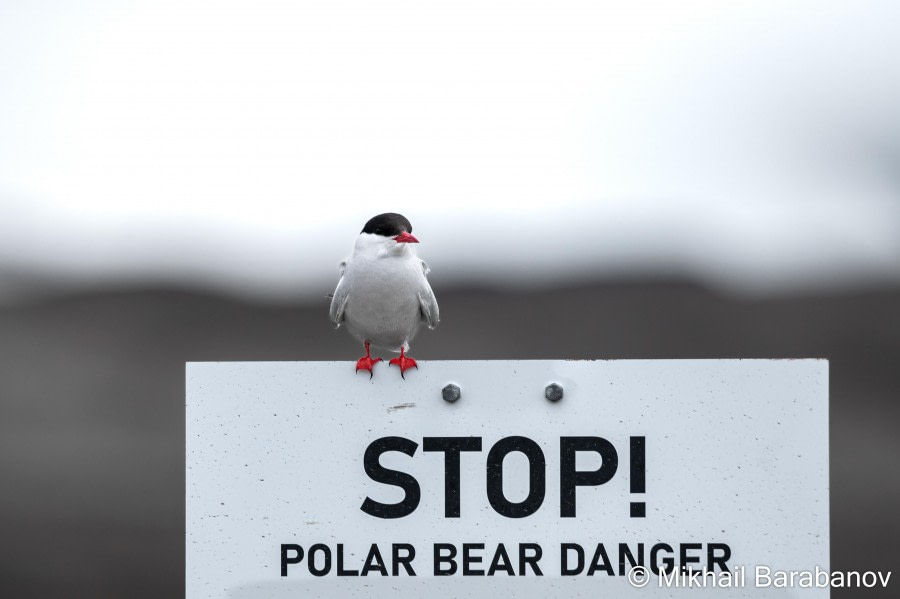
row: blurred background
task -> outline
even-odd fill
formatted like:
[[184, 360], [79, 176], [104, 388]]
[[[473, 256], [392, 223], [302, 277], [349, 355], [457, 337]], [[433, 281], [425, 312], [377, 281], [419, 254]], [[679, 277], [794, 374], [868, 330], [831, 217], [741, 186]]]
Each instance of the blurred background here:
[[[184, 593], [184, 362], [211, 360], [355, 360], [361, 351], [348, 334], [329, 328], [326, 299], [364, 221], [382, 211], [400, 211], [411, 219], [442, 308], [442, 326], [417, 338], [412, 355], [419, 359], [821, 357], [831, 360], [831, 445], [832, 569], [893, 570], [900, 561], [900, 436], [900, 62], [900, 7], [894, 2], [448, 2], [42, 1], [4, 0], [0, 5], [0, 537], [0, 597], [178, 597]], [[885, 591], [834, 591], [833, 597], [896, 597], [896, 581]]]

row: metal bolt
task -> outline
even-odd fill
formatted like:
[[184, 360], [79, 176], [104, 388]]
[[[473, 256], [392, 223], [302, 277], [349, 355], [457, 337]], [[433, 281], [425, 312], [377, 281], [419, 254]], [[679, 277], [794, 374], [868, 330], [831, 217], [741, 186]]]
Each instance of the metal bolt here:
[[545, 388], [545, 395], [546, 399], [552, 402], [556, 402], [562, 399], [563, 395], [563, 389], [558, 383], [552, 383]]
[[442, 396], [444, 400], [451, 403], [456, 401], [460, 398], [461, 394], [460, 388], [454, 384], [447, 384], [442, 390]]

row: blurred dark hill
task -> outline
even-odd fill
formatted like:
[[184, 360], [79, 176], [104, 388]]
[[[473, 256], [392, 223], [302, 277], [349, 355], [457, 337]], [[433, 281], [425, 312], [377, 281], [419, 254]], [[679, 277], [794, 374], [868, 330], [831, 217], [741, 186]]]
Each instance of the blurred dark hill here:
[[[195, 293], [154, 289], [85, 293], [0, 310], [0, 597], [175, 597], [183, 595], [184, 537], [184, 362], [189, 361], [270, 360], [348, 360], [359, 358], [360, 350], [346, 333], [329, 328], [326, 299], [313, 305], [261, 305]], [[687, 282], [610, 282], [521, 293], [478, 290], [438, 290], [442, 314], [442, 327], [417, 337], [412, 355], [419, 359], [824, 357], [831, 360], [832, 568], [843, 570], [893, 570], [900, 561], [900, 470], [896, 462], [900, 452], [900, 288], [817, 297], [793, 297], [753, 302], [724, 296]], [[896, 596], [896, 580], [886, 592], [864, 591], [866, 597]], [[857, 596], [853, 591], [835, 591], [833, 597]]]

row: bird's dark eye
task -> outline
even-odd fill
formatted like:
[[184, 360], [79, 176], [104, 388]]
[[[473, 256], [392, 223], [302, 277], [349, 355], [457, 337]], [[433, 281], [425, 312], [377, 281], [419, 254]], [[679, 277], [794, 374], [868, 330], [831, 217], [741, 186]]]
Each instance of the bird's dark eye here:
[[375, 233], [375, 234], [379, 235], [383, 235], [383, 229], [379, 227], [380, 228], [376, 228]]

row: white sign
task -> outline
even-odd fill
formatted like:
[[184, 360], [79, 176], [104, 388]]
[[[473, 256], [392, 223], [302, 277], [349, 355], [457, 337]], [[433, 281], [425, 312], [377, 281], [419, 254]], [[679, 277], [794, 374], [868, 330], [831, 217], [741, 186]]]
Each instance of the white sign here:
[[[396, 370], [379, 364], [371, 381], [367, 373], [354, 374], [352, 362], [254, 363], [191, 363], [187, 369], [187, 598], [431, 597], [644, 597], [704, 593], [722, 597], [794, 596], [828, 597], [828, 588], [802, 582], [829, 575], [827, 362], [819, 360], [680, 360], [676, 361], [423, 361], [402, 380]], [[451, 403], [442, 399], [442, 390], [452, 382], [462, 397]], [[555, 382], [563, 392], [560, 401], [548, 401], [546, 387]]]

